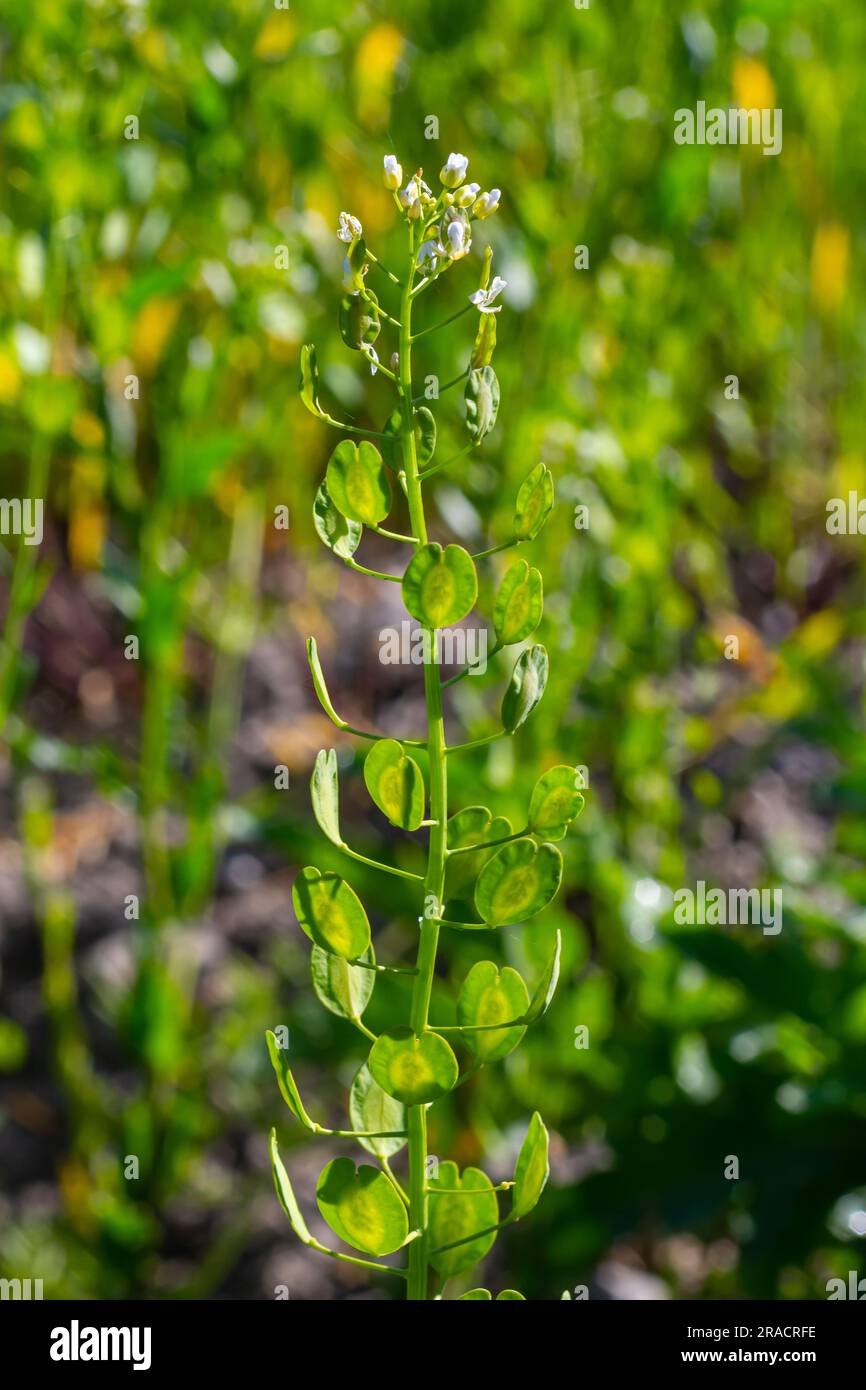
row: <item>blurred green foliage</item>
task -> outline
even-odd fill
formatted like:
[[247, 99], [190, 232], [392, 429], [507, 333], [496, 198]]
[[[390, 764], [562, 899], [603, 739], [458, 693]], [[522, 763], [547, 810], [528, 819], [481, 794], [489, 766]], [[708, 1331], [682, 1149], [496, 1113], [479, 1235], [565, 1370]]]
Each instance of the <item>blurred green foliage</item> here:
[[[0, 1017], [4, 1160], [31, 1135], [50, 1058], [63, 1119], [38, 1151], [55, 1196], [47, 1207], [7, 1180], [0, 1273], [41, 1275], [55, 1295], [198, 1294], [227, 1287], [262, 1294], [241, 1255], [264, 1239], [250, 1204], [266, 1187], [264, 1151], [246, 1152], [274, 1118], [263, 1028], [286, 1022], [299, 1075], [336, 1111], [365, 1045], [346, 1025], [316, 1015], [283, 870], [320, 851], [303, 786], [317, 748], [330, 741], [303, 676], [303, 637], [317, 630], [332, 690], [391, 733], [419, 718], [412, 668], [391, 685], [374, 657], [383, 620], [360, 576], [338, 576], [314, 537], [309, 511], [332, 442], [303, 411], [294, 391], [300, 342], [316, 341], [326, 387], [345, 415], [380, 429], [391, 410], [390, 384], [349, 359], [337, 332], [340, 210], [352, 211], [387, 265], [394, 209], [376, 186], [384, 152], [433, 173], [452, 149], [473, 151], [470, 178], [503, 188], [502, 212], [487, 227], [508, 289], [499, 323], [500, 422], [458, 482], [436, 479], [437, 530], [464, 543], [506, 537], [516, 486], [539, 459], [554, 471], [558, 508], [526, 558], [543, 558], [551, 679], [543, 704], [515, 741], [454, 765], [452, 805], [489, 800], [518, 823], [539, 765], [585, 764], [589, 806], [567, 842], [565, 901], [525, 929], [499, 933], [502, 959], [535, 978], [558, 925], [565, 937], [564, 974], [554, 1008], [517, 1054], [458, 1092], [430, 1147], [506, 1170], [525, 1117], [539, 1104], [557, 1137], [553, 1179], [530, 1227], [505, 1242], [508, 1282], [541, 1299], [581, 1283], [621, 1290], [623, 1271], [662, 1281], [673, 1296], [823, 1297], [826, 1279], [864, 1265], [855, 1214], [866, 1206], [866, 942], [863, 539], [826, 533], [826, 500], [865, 485], [862, 436], [865, 12], [857, 0], [682, 4], [501, 0], [296, 5], [7, 2], [0, 23], [0, 387], [3, 496], [46, 496], [46, 544], [0, 547], [7, 615], [0, 650], [5, 826], [30, 877], [43, 1002], [37, 1018]], [[132, 973], [101, 994], [82, 975], [81, 864], [62, 843], [80, 806], [135, 812], [135, 886], [116, 888], [110, 918], [127, 932]], [[229, 941], [203, 989], [198, 929], [226, 896], [221, 869], [238, 848], [268, 869], [280, 891], [249, 939]], [[674, 926], [671, 892], [695, 881], [784, 888], [784, 931]], [[674, 145], [673, 112], [697, 101], [783, 109], [784, 150]], [[451, 729], [488, 733], [507, 665], [454, 688]], [[352, 878], [383, 932], [409, 949], [414, 904], [363, 870]], [[354, 769], [344, 814], [374, 850], [414, 862], [405, 838], [387, 844]], [[429, 350], [427, 371], [447, 380], [463, 367], [460, 329]], [[401, 985], [380, 981], [367, 1019], [377, 1031], [402, 1014]], [[460, 406], [447, 396], [436, 409], [442, 458], [463, 443]], [[452, 273], [436, 312], [450, 313], [475, 286], [476, 255]], [[461, 939], [443, 953], [458, 982], [482, 949]], [[273, 791], [273, 762], [291, 767], [291, 793]], [[501, 557], [493, 558], [479, 608], [488, 612]], [[123, 897], [141, 893], [141, 918], [124, 921]], [[142, 1157], [142, 1180], [123, 1179], [128, 1153]], [[289, 538], [271, 525], [279, 505], [290, 507]], [[724, 1179], [727, 1155], [740, 1157], [740, 1181]], [[124, 659], [126, 635], [139, 636], [140, 660]]]

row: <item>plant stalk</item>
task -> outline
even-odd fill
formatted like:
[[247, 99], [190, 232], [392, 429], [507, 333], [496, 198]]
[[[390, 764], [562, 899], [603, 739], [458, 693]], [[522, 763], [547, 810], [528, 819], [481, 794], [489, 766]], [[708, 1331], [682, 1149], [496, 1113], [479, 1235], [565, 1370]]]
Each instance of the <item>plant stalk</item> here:
[[[426, 1030], [436, 957], [443, 891], [446, 854], [447, 776], [440, 676], [436, 656], [435, 631], [431, 630], [429, 648], [431, 659], [424, 664], [424, 673], [430, 789], [430, 818], [434, 823], [430, 830], [427, 867], [424, 882], [424, 901], [409, 1024], [417, 1036]], [[416, 550], [428, 542], [415, 440], [412, 398], [411, 347], [412, 292], [415, 273], [415, 232], [409, 227], [409, 264], [402, 297], [399, 351], [399, 385], [402, 415], [402, 451], [412, 534], [417, 537]], [[426, 1169], [427, 1154], [426, 1107], [414, 1106], [408, 1108], [410, 1225], [422, 1235], [409, 1246], [408, 1299], [416, 1301], [428, 1299], [428, 1203]], [[436, 904], [429, 917], [426, 910], [432, 896]]]

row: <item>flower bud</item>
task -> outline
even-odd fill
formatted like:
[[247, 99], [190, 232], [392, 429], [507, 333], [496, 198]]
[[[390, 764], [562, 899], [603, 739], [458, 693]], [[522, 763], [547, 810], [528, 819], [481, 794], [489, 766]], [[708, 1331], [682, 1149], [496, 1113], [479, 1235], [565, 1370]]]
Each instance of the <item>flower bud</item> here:
[[416, 220], [420, 217], [421, 209], [417, 185], [413, 178], [404, 188], [400, 190], [398, 196], [401, 205], [411, 220]]
[[494, 212], [498, 210], [501, 194], [501, 190], [495, 188], [483, 194], [482, 194], [473, 207], [473, 215], [480, 220], [484, 220]]
[[385, 155], [383, 163], [383, 176], [385, 188], [391, 191], [396, 191], [400, 188], [400, 184], [402, 180], [402, 168], [394, 155]]
[[468, 158], [460, 154], [451, 152], [440, 173], [440, 180], [446, 188], [455, 189], [463, 183], [468, 169]]
[[479, 184], [475, 183], [472, 183], [462, 186], [454, 196], [453, 200], [455, 205], [460, 208], [467, 208], [476, 201], [481, 190]]
[[392, 354], [390, 360], [390, 367], [393, 373], [398, 374], [400, 362], [399, 353], [395, 351]]
[[357, 238], [361, 237], [363, 233], [362, 225], [358, 219], [344, 211], [340, 213], [339, 226], [337, 232], [338, 239], [345, 243], [350, 244]]

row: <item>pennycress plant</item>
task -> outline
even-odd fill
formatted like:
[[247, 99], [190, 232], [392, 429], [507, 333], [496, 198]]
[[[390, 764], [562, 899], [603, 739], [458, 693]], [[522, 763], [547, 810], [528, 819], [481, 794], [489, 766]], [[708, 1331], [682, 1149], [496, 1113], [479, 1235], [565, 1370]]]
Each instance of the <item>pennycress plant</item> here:
[[[393, 381], [399, 403], [379, 433], [337, 422], [322, 407], [314, 347], [302, 349], [300, 391], [307, 409], [348, 436], [334, 450], [313, 506], [317, 535], [345, 565], [383, 581], [401, 582], [404, 606], [424, 631], [427, 737], [400, 741], [353, 729], [333, 708], [312, 637], [307, 652], [317, 696], [335, 726], [370, 743], [363, 776], [372, 800], [391, 824], [407, 832], [428, 831], [427, 866], [423, 877], [367, 859], [347, 846], [340, 829], [336, 751], [321, 750], [310, 782], [314, 814], [325, 836], [348, 856], [418, 885], [419, 931], [415, 965], [383, 965], [375, 959], [367, 913], [349, 883], [337, 874], [304, 867], [294, 881], [293, 902], [299, 924], [312, 942], [312, 984], [325, 1008], [350, 1020], [370, 1040], [371, 1048], [350, 1089], [348, 1130], [328, 1130], [310, 1119], [274, 1032], [266, 1040], [283, 1098], [297, 1121], [315, 1134], [355, 1139], [378, 1166], [339, 1157], [326, 1164], [316, 1186], [319, 1211], [336, 1236], [366, 1256], [382, 1257], [407, 1248], [407, 1264], [399, 1268], [324, 1247], [308, 1231], [271, 1132], [271, 1155], [277, 1195], [295, 1232], [305, 1244], [334, 1258], [403, 1278], [412, 1301], [439, 1297], [445, 1281], [475, 1265], [491, 1249], [499, 1230], [533, 1210], [548, 1177], [548, 1134], [538, 1112], [531, 1117], [512, 1180], [496, 1187], [481, 1170], [442, 1161], [434, 1178], [427, 1175], [427, 1109], [482, 1066], [509, 1054], [548, 1007], [559, 975], [559, 941], [532, 995], [516, 970], [483, 960], [472, 967], [458, 991], [456, 1027], [431, 1024], [428, 1015], [440, 930], [490, 931], [534, 918], [552, 901], [561, 882], [562, 860], [556, 846], [583, 805], [574, 768], [553, 766], [536, 783], [522, 830], [482, 806], [448, 809], [447, 760], [469, 749], [515, 734], [540, 701], [547, 680], [548, 655], [540, 643], [522, 649], [504, 694], [499, 731], [470, 743], [446, 745], [442, 692], [469, 672], [441, 680], [435, 631], [459, 623], [476, 604], [477, 561], [537, 536], [554, 502], [551, 474], [539, 463], [519, 488], [509, 540], [473, 556], [460, 546], [429, 540], [423, 489], [429, 477], [479, 446], [496, 422], [500, 389], [492, 366], [501, 278], [490, 279], [492, 252], [485, 252], [481, 282], [463, 309], [438, 325], [413, 331], [414, 308], [440, 277], [468, 256], [475, 226], [497, 210], [501, 193], [466, 182], [468, 159], [452, 153], [440, 173], [442, 191], [435, 197], [418, 172], [402, 187], [402, 169], [393, 155], [384, 159], [384, 178], [406, 225], [406, 257], [402, 275], [394, 275], [367, 249], [358, 219], [341, 213], [338, 237], [346, 245], [339, 327], [345, 343]], [[443, 392], [464, 382], [467, 446], [451, 460], [433, 463], [437, 423], [413, 392], [412, 349], [417, 341], [474, 309], [479, 318], [468, 366]], [[495, 650], [526, 643], [543, 616], [541, 573], [519, 558], [504, 572], [494, 604]], [[407, 1024], [376, 1037], [361, 1020], [379, 971], [397, 971], [411, 988]], [[367, 569], [354, 559], [365, 526], [410, 551], [403, 579]], [[400, 292], [394, 315], [387, 313], [366, 281], [372, 267]], [[410, 535], [382, 527], [394, 504], [394, 481], [407, 500]], [[397, 350], [386, 365], [374, 348], [385, 325], [398, 336]], [[408, 1192], [388, 1162], [408, 1144]], [[498, 1191], [511, 1195], [508, 1213], [500, 1215]], [[491, 1299], [486, 1289], [472, 1289], [464, 1299]], [[515, 1290], [503, 1290], [498, 1299], [522, 1299]], [[462, 1077], [455, 1046], [464, 1052]]]

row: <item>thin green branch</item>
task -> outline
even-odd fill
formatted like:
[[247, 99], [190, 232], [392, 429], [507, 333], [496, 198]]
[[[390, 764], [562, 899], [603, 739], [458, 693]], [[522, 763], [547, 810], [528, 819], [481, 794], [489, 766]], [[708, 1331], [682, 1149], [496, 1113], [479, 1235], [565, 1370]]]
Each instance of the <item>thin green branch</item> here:
[[364, 566], [355, 561], [352, 557], [342, 556], [344, 564], [349, 568], [355, 571], [385, 582], [391, 582], [402, 583], [402, 576], [391, 575], [386, 573], [374, 570]]
[[478, 446], [474, 441], [447, 459], [424, 470], [419, 475], [422, 482], [456, 462], [470, 453]]
[[376, 438], [381, 439], [390, 438], [390, 436], [380, 431], [376, 431], [355, 426], [342, 422], [336, 420], [320, 408], [320, 418], [326, 423], [344, 432], [369, 438]]
[[[404, 1279], [408, 1278], [406, 1269], [389, 1266], [378, 1262], [366, 1260], [329, 1249], [311, 1236], [303, 1243], [322, 1254], [338, 1261], [359, 1267], [388, 1273]], [[413, 1231], [412, 1235], [416, 1237], [419, 1233]]]
[[460, 752], [465, 752], [480, 747], [484, 746], [501, 738], [511, 736], [506, 730], [502, 729], [497, 732], [465, 743], [454, 745], [450, 745], [446, 748], [445, 752], [449, 755]]
[[[477, 667], [481, 665], [480, 661], [469, 664], [460, 672], [447, 680], [442, 682], [442, 688], [444, 689], [454, 685], [473, 673]], [[503, 648], [502, 644], [497, 642], [485, 656], [484, 659], [485, 664], [489, 658], [499, 653]]]
[[[440, 388], [438, 394], [439, 398], [467, 377], [471, 368], [467, 367], [464, 371]], [[430, 398], [423, 394], [414, 398], [412, 402], [413, 406], [420, 404]]]
[[382, 1168], [395, 1190], [407, 1209], [410, 1207], [410, 1199], [394, 1174], [385, 1156], [380, 1156], [379, 1161]]
[[457, 847], [448, 850], [448, 857], [460, 854], [476, 852], [495, 847], [532, 834], [530, 828], [528, 827], [503, 837], [490, 841], [464, 846]]
[[375, 265], [390, 280], [402, 288], [404, 283], [387, 268], [375, 254], [367, 247], [367, 256], [371, 263]]
[[513, 537], [508, 540], [481, 552], [475, 554], [471, 557], [475, 561], [485, 558], [520, 544], [522, 543], [520, 538]]
[[[422, 876], [412, 872], [378, 862], [350, 848], [344, 841], [338, 847], [353, 859], [368, 866], [389, 874], [417, 882], [423, 882]], [[383, 736], [375, 735], [361, 735], [378, 741]], [[353, 733], [358, 732], [351, 729]]]
[[501, 1230], [512, 1223], [515, 1217], [509, 1216], [500, 1222], [453, 1241], [434, 1248], [430, 1253], [437, 1255], [471, 1242], [484, 1236]]
[[367, 526], [368, 528], [384, 538], [408, 544], [417, 545], [418, 538], [391, 531], [378, 525]]
[[431, 333], [433, 333], [445, 328], [475, 308], [475, 306], [469, 303], [446, 319], [437, 324], [422, 330], [411, 337], [410, 341], [414, 343]]

